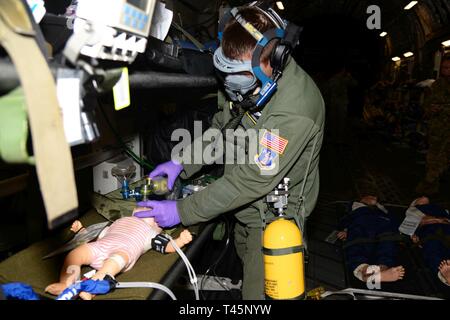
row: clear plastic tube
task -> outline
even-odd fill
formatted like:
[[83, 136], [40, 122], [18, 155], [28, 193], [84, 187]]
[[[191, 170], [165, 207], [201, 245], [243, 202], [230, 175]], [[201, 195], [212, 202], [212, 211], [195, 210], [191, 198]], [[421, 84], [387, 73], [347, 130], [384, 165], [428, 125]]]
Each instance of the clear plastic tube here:
[[128, 282], [120, 283], [120, 282], [116, 284], [116, 288], [120, 289], [127, 288], [152, 288], [161, 290], [168, 294], [172, 299], [173, 300], [177, 300], [177, 299], [173, 292], [167, 287], [158, 283], [148, 282]]
[[200, 300], [199, 295], [198, 280], [195, 271], [192, 266], [188, 259], [181, 249], [178, 247], [176, 243], [170, 235], [166, 234], [166, 235], [170, 240], [173, 246], [184, 262], [186, 266], [190, 279], [191, 284], [194, 288], [195, 296], [196, 300]]

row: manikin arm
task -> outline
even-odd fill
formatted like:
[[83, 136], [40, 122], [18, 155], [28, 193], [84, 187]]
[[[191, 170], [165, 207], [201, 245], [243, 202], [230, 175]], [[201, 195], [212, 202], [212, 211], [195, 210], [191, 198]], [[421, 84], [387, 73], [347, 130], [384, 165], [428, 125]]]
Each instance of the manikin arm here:
[[[187, 230], [183, 230], [177, 239], [174, 239], [174, 240], [178, 247], [182, 248], [183, 247], [192, 241], [192, 237], [191, 233]], [[158, 233], [162, 233], [162, 230], [158, 225], [154, 219], [155, 218], [142, 218], [143, 222], [144, 221]], [[170, 241], [166, 246], [165, 253], [172, 253], [177, 252]], [[150, 209], [148, 208], [142, 207], [138, 207], [133, 210], [133, 215], [138, 212], [142, 211], [146, 211]]]
[[[178, 238], [174, 240], [178, 247], [181, 248], [192, 241], [192, 236], [188, 229], [184, 230], [183, 230]], [[169, 242], [166, 248], [166, 253], [171, 253], [176, 252], [176, 251], [171, 242]]]

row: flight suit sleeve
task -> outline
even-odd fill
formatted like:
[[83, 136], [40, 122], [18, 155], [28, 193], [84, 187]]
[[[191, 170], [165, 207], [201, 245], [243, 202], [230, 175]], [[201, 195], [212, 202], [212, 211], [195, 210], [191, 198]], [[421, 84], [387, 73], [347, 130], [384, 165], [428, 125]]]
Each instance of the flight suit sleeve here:
[[[278, 131], [279, 137], [287, 142], [284, 152], [275, 155], [278, 159], [276, 169], [272, 170], [270, 175], [266, 174], [256, 162], [246, 162], [246, 164], [235, 165], [232, 170], [203, 190], [179, 201], [177, 205], [181, 220], [184, 225], [190, 225], [210, 220], [222, 214], [249, 204], [263, 197], [272, 191], [282, 180], [302, 155], [309, 143], [315, 136], [319, 129], [311, 119], [292, 114], [285, 114], [273, 115], [263, 124], [263, 129], [273, 132]], [[249, 159], [259, 155], [249, 154]], [[257, 141], [261, 144], [261, 140]]]
[[[211, 127], [206, 130], [201, 137], [196, 138], [191, 144], [184, 149], [184, 152], [189, 155], [187, 157], [188, 161], [180, 161], [183, 166], [183, 170], [180, 175], [181, 179], [185, 179], [189, 178], [201, 170], [205, 163], [203, 163], [203, 157], [196, 156], [201, 160], [199, 164], [195, 156], [194, 152], [201, 152], [202, 154], [206, 147], [211, 144], [211, 141], [207, 141], [204, 137], [212, 135], [216, 136], [215, 132], [223, 127], [223, 108], [226, 103], [226, 101], [223, 95], [219, 93], [218, 98], [218, 105], [219, 111], [213, 116]], [[217, 154], [217, 158], [221, 156], [221, 154]]]

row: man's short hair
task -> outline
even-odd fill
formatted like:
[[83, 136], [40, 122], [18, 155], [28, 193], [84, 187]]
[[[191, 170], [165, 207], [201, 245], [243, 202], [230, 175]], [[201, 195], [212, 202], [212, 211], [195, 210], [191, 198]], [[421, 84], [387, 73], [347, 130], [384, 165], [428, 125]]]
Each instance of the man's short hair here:
[[[235, 19], [232, 17], [225, 27], [224, 30], [222, 42], [222, 48], [225, 56], [231, 59], [240, 60], [248, 53], [252, 53], [256, 45], [256, 41], [250, 33], [242, 27], [242, 25]], [[263, 34], [267, 31], [276, 27], [272, 21], [262, 12], [258, 8], [252, 7], [239, 8], [239, 14], [248, 22], [252, 25], [260, 32]], [[265, 62], [269, 61], [273, 49], [278, 40], [279, 39], [273, 39], [264, 49], [261, 56], [261, 61]]]

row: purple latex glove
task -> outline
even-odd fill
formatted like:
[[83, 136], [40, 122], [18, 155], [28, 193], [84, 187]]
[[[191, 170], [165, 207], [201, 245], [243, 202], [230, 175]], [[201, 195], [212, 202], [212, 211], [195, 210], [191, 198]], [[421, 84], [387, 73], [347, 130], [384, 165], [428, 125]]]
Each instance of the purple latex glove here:
[[179, 175], [183, 169], [182, 165], [174, 161], [169, 161], [159, 165], [149, 174], [149, 178], [155, 178], [155, 177], [167, 175], [168, 179], [168, 186], [169, 190], [172, 190], [176, 179]]
[[179, 214], [176, 205], [176, 201], [172, 200], [165, 200], [163, 201], [146, 201], [138, 202], [136, 206], [143, 207], [152, 208], [152, 210], [138, 212], [133, 215], [139, 218], [148, 218], [153, 217], [160, 227], [164, 227], [163, 228], [175, 226], [181, 222]]

